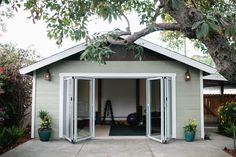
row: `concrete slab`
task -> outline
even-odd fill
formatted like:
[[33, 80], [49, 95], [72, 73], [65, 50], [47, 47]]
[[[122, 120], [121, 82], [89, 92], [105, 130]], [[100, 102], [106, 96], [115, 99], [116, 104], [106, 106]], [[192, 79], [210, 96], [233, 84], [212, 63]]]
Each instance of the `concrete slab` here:
[[232, 139], [212, 133], [211, 136], [212, 140], [202, 141], [186, 142], [182, 140], [174, 140], [167, 144], [161, 144], [157, 142], [147, 139], [123, 139], [89, 140], [76, 144], [72, 144], [66, 141], [62, 140], [58, 141], [42, 142], [38, 140], [31, 140], [2, 155], [2, 157], [61, 157], [120, 157], [184, 157], [224, 157], [231, 157], [222, 150], [225, 146], [229, 147], [233, 147]]

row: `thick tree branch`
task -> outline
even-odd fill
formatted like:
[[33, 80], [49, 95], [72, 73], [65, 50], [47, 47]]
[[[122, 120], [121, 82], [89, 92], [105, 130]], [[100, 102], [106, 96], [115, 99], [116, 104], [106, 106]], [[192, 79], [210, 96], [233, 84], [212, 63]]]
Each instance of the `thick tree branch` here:
[[129, 33], [127, 32], [119, 32], [118, 31], [119, 35], [114, 34], [112, 35], [108, 35], [107, 38], [108, 42], [115, 45], [126, 45], [130, 43], [132, 43], [138, 39], [151, 33], [157, 31], [167, 30], [172, 31], [179, 31], [180, 29], [180, 25], [176, 23], [161, 23], [157, 24], [153, 24], [137, 32], [135, 32], [132, 34], [131, 34], [124, 39], [122, 39], [114, 38], [113, 35], [115, 35], [115, 37], [119, 36], [120, 38], [121, 34], [127, 35], [124, 33]]
[[127, 32], [131, 32], [130, 28], [130, 24], [129, 20], [125, 14], [123, 12], [122, 15], [125, 19], [127, 23], [127, 27], [126, 30]]
[[[207, 36], [200, 39], [199, 39], [208, 49], [208, 51], [210, 55], [214, 61], [216, 65], [218, 72], [224, 76], [227, 80], [236, 84], [236, 61], [235, 50], [230, 46], [228, 41], [226, 37], [222, 34], [215, 32], [217, 31], [211, 33], [211, 36]], [[192, 26], [195, 22], [204, 20], [204, 16], [202, 12], [201, 11], [196, 9], [197, 8], [187, 6], [185, 2], [180, 2], [177, 9], [173, 9], [170, 0], [159, 0], [163, 2], [168, 1], [167, 5], [164, 6], [165, 11], [171, 15], [180, 26], [181, 28], [180, 32], [181, 31], [186, 37], [191, 38], [195, 38], [196, 40], [196, 30], [192, 30]]]

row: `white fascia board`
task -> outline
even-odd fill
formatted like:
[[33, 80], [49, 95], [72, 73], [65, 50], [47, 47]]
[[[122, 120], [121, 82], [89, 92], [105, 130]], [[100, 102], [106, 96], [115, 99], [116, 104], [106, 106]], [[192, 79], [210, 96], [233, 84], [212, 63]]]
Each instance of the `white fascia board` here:
[[23, 68], [19, 70], [20, 72], [20, 74], [26, 74], [31, 72], [48, 65], [53, 63], [70, 56], [75, 54], [79, 52], [84, 50], [85, 48], [85, 43], [83, 43], [78, 45], [63, 51], [57, 54], [51, 56], [40, 61], [28, 66]]
[[168, 57], [178, 61], [184, 63], [193, 67], [201, 70], [208, 73], [213, 74], [211, 73], [216, 73], [216, 69], [209, 66], [201, 63], [192, 59], [167, 49], [153, 43], [143, 39], [139, 39], [134, 42], [139, 45], [149, 49], [153, 51], [161, 54]]
[[208, 76], [204, 76], [203, 79], [204, 80], [209, 80], [222, 81], [229, 81], [222, 76], [214, 75], [206, 75]]

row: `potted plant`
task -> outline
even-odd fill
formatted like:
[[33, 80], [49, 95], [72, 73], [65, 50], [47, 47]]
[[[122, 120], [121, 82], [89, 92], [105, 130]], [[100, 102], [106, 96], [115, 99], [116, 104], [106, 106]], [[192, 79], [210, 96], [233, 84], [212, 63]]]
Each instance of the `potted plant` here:
[[40, 128], [38, 130], [39, 137], [41, 141], [49, 141], [51, 134], [51, 117], [48, 112], [41, 110], [39, 112], [39, 116], [41, 120]]
[[195, 136], [195, 135], [197, 128], [196, 120], [192, 119], [190, 119], [187, 124], [187, 125], [184, 126], [184, 129], [185, 141], [190, 142], [192, 142], [194, 140]]

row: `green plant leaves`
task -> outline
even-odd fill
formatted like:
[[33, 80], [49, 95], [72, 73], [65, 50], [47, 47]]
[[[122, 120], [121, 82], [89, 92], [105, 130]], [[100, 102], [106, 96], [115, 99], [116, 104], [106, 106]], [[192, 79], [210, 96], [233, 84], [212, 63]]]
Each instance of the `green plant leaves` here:
[[206, 37], [209, 31], [209, 27], [208, 23], [204, 22], [203, 24], [202, 22], [200, 29], [197, 34], [197, 38]]
[[226, 28], [225, 33], [226, 35], [231, 36], [236, 36], [236, 21], [235, 23]]
[[51, 127], [51, 117], [48, 112], [44, 111], [45, 110], [40, 110], [39, 112], [39, 116], [41, 120], [40, 128], [47, 129]]
[[232, 126], [231, 128], [233, 121], [234, 123], [236, 116], [235, 118], [236, 114], [236, 102], [226, 102], [228, 103], [224, 104], [218, 108], [218, 123], [219, 121], [218, 128], [220, 132], [222, 132], [229, 133], [227, 134], [232, 135]]
[[178, 8], [180, 1], [181, 0], [171, 0], [171, 6], [173, 10], [176, 10]]
[[86, 45], [85, 51], [81, 54], [80, 59], [86, 61], [88, 61], [97, 62], [101, 64], [105, 64], [105, 60], [110, 57], [112, 53], [114, 53], [110, 48], [110, 46], [107, 41], [106, 38], [107, 37], [101, 36], [97, 37], [96, 37], [88, 42]]
[[206, 37], [208, 34], [210, 30], [210, 29], [215, 30], [217, 30], [217, 26], [212, 23], [203, 21], [197, 21], [199, 22], [195, 22], [192, 27], [192, 29], [196, 29], [196, 35], [198, 39], [203, 38], [201, 37]]
[[130, 45], [126, 45], [126, 48], [129, 50], [133, 51], [134, 55], [134, 59], [137, 60], [141, 61], [142, 59], [143, 52], [144, 50], [142, 46], [134, 44], [128, 44]]
[[197, 29], [199, 26], [200, 25], [204, 22], [202, 21], [198, 21], [196, 22], [192, 25], [192, 29]]
[[7, 147], [16, 142], [18, 138], [20, 138], [24, 133], [24, 129], [18, 127], [12, 126], [14, 127], [6, 128], [1, 128], [0, 131], [0, 146]]

